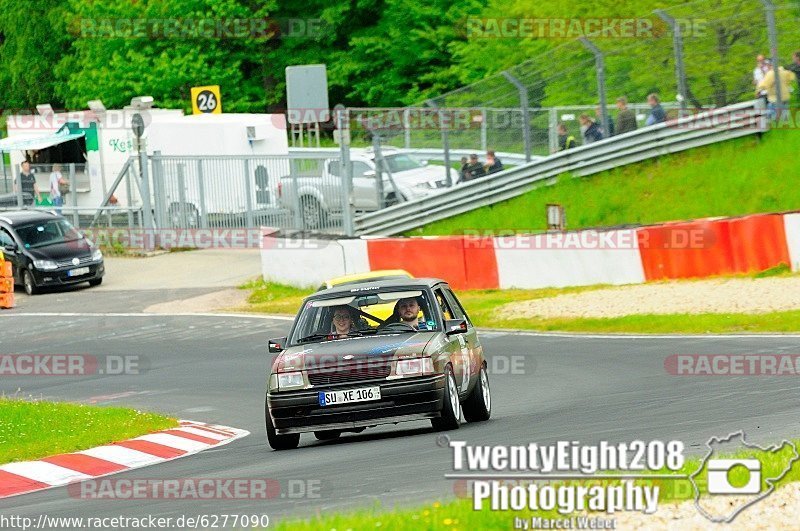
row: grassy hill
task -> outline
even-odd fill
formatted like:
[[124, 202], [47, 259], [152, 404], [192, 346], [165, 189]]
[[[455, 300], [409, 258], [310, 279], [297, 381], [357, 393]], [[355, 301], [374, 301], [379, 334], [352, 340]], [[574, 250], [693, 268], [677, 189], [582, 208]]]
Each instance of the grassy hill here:
[[568, 229], [635, 224], [644, 224], [716, 216], [730, 216], [754, 213], [800, 209], [800, 175], [794, 155], [800, 148], [800, 132], [793, 130], [774, 130], [759, 139], [754, 136], [696, 149], [580, 178], [562, 174], [551, 186], [541, 185], [516, 198], [436, 222], [407, 233], [407, 235], [437, 235], [458, 234], [473, 230], [487, 230], [542, 231], [546, 229], [545, 204], [560, 203], [565, 209]]

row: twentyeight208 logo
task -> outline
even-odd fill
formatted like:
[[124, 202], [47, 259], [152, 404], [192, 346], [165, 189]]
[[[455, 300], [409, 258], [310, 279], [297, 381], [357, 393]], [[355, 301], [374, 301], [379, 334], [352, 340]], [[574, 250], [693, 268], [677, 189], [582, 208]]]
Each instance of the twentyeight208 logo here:
[[[612, 529], [617, 527], [616, 519], [610, 516], [623, 511], [655, 514], [661, 494], [672, 502], [693, 497], [698, 512], [713, 522], [730, 522], [745, 509], [768, 496], [800, 458], [793, 444], [785, 440], [779, 445], [762, 447], [746, 442], [742, 431], [721, 438], [713, 437], [707, 444], [709, 451], [697, 465], [686, 463], [683, 442], [675, 440], [665, 442], [656, 440], [614, 444], [603, 441], [594, 445], [583, 445], [576, 441], [561, 441], [548, 445], [531, 444], [518, 446], [472, 446], [463, 441], [452, 441], [444, 434], [436, 442], [452, 450], [454, 473], [445, 475], [448, 479], [470, 482], [469, 490], [474, 511], [524, 511], [525, 517], [513, 515], [512, 527], [516, 529]], [[736, 458], [722, 458], [729, 454]]]

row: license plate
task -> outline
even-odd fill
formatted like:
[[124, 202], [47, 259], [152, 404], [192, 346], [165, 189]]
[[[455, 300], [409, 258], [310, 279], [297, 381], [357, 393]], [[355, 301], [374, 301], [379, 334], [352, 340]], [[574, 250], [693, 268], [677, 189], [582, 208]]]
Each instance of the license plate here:
[[68, 271], [68, 276], [72, 277], [77, 276], [81, 276], [89, 273], [91, 268], [87, 267], [81, 267], [83, 268], [79, 268]]
[[320, 406], [329, 406], [340, 405], [359, 402], [375, 400], [379, 400], [381, 397], [380, 386], [341, 391], [319, 392], [319, 402]]

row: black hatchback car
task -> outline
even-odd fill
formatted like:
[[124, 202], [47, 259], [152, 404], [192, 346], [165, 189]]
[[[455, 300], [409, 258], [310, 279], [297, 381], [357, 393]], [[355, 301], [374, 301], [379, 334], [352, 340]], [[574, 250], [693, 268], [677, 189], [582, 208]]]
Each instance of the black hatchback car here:
[[0, 212], [0, 242], [6, 259], [12, 263], [15, 284], [21, 284], [29, 296], [38, 293], [42, 288], [72, 285], [87, 282], [92, 286], [101, 285], [105, 272], [103, 254], [97, 247], [63, 217], [52, 212], [44, 211], [17, 211], [15, 212]]
[[[476, 329], [447, 283], [438, 279], [397, 278], [343, 285], [320, 291], [306, 298], [287, 337], [270, 340], [269, 351], [279, 354], [272, 365], [267, 386], [265, 419], [268, 442], [276, 450], [296, 448], [302, 432], [313, 432], [318, 440], [334, 439], [344, 432], [356, 432], [381, 424], [428, 419], [436, 430], [458, 429], [462, 416], [471, 422], [488, 420], [491, 413], [491, 398], [485, 357]], [[394, 311], [387, 317], [383, 311], [387, 305]]]

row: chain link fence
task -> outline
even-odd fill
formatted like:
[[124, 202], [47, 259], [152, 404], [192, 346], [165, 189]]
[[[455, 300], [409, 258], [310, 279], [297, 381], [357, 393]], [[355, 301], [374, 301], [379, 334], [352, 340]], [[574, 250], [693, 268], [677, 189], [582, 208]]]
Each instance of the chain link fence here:
[[[773, 3], [767, 0], [701, 0], [650, 13], [632, 13], [630, 19], [620, 19], [620, 31], [610, 31], [606, 28], [569, 37], [569, 30], [557, 32], [553, 28], [571, 28], [574, 21], [580, 29], [590, 28], [595, 19], [535, 19], [533, 38], [540, 40], [542, 51], [527, 61], [466, 86], [423, 102], [421, 106], [402, 109], [350, 109], [350, 126], [355, 143], [377, 131], [386, 145], [409, 148], [469, 149], [479, 153], [488, 150], [517, 152], [532, 156], [544, 156], [558, 149], [557, 123], [563, 122], [567, 136], [573, 136], [578, 144], [584, 143], [580, 114], [587, 114], [609, 137], [618, 113], [617, 98], [626, 97], [640, 127], [645, 126], [651, 108], [647, 96], [657, 94], [668, 119], [748, 100], [756, 96], [754, 77], [757, 55], [762, 54], [775, 64], [763, 66], [763, 73], [792, 62], [792, 54], [800, 48], [800, 3], [794, 1]], [[510, 20], [481, 19], [477, 31], [474, 19], [467, 34], [471, 38], [527, 38], [517, 31], [510, 35], [491, 31]], [[524, 28], [525, 19], [518, 19], [514, 28]], [[800, 101], [796, 82], [792, 101]]]

